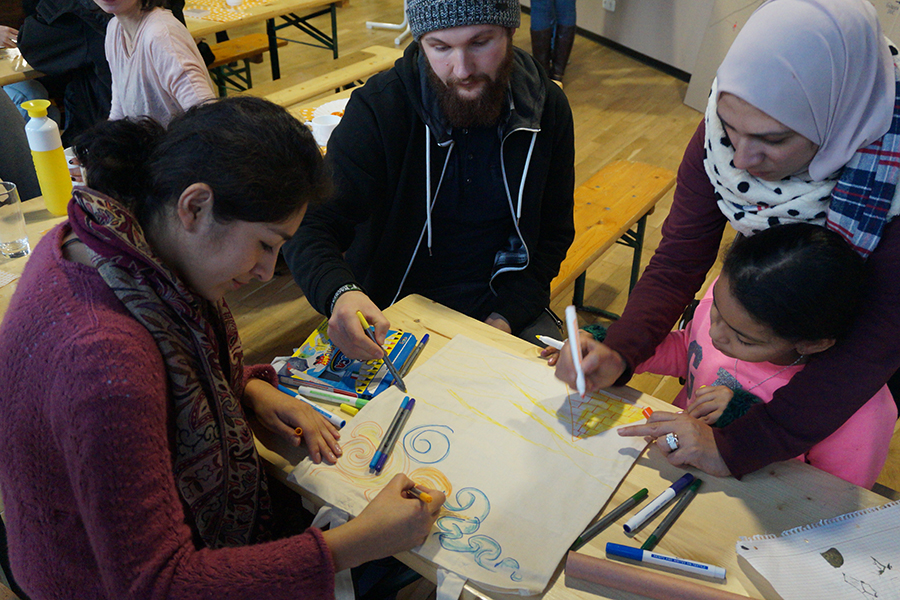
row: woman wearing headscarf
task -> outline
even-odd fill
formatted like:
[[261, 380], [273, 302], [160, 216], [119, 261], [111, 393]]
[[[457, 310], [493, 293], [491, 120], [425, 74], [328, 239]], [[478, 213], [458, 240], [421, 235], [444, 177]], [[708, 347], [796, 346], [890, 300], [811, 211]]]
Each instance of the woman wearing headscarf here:
[[[589, 390], [627, 382], [637, 364], [649, 357], [700, 288], [716, 258], [726, 223], [745, 236], [787, 222], [811, 222], [836, 231], [866, 259], [867, 274], [862, 308], [850, 334], [831, 349], [810, 360], [806, 369], [773, 395], [772, 402], [751, 407], [743, 417], [718, 430], [682, 414], [657, 412], [646, 425], [623, 428], [621, 434], [651, 436], [672, 464], [690, 464], [715, 475], [743, 475], [771, 463], [801, 454], [836, 430], [897, 371], [900, 361], [900, 233], [895, 217], [900, 210], [896, 192], [900, 169], [900, 109], [898, 103], [897, 51], [883, 35], [873, 7], [863, 0], [771, 0], [756, 10], [738, 36], [718, 70], [704, 119], [686, 149], [679, 173], [672, 209], [663, 227], [661, 244], [631, 296], [621, 319], [611, 325], [604, 343], [581, 339]], [[565, 381], [575, 381], [571, 358], [564, 350], [560, 355], [556, 374]]]

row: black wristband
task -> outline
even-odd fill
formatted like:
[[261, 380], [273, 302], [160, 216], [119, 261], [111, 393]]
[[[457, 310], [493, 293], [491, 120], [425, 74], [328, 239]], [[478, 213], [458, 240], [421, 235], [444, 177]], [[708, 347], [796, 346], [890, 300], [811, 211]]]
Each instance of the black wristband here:
[[361, 287], [360, 287], [354, 283], [350, 283], [342, 286], [336, 291], [332, 298], [328, 312], [329, 316], [332, 314], [336, 303], [340, 296], [347, 292], [354, 291], [363, 291]]

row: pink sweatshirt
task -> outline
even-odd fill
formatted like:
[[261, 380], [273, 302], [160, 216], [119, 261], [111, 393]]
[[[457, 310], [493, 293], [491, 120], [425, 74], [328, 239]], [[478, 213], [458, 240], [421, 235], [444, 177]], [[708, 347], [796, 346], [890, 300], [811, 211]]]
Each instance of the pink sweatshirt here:
[[93, 268], [64, 260], [59, 246], [69, 227], [64, 223], [47, 234], [30, 257], [0, 330], [0, 479], [14, 577], [31, 599], [191, 599], [212, 598], [285, 600], [334, 598], [334, 572], [331, 556], [319, 530], [311, 529], [301, 535], [251, 546], [212, 550], [202, 546], [182, 505], [173, 476], [171, 410], [162, 358], [148, 331], [135, 321]]
[[[684, 330], [671, 332], [657, 348], [655, 354], [636, 368], [636, 373], [647, 372], [686, 378], [686, 383], [672, 404], [684, 410], [693, 399], [693, 392], [703, 386], [726, 386], [732, 390], [743, 389], [769, 403], [776, 389], [785, 385], [804, 365], [786, 367], [766, 362], [752, 363], [727, 357], [714, 347], [709, 336], [712, 291], [711, 287], [699, 304], [692, 320]], [[886, 460], [897, 417], [897, 407], [886, 385], [834, 433], [813, 447], [800, 458], [812, 465], [862, 487], [871, 488], [878, 477]]]

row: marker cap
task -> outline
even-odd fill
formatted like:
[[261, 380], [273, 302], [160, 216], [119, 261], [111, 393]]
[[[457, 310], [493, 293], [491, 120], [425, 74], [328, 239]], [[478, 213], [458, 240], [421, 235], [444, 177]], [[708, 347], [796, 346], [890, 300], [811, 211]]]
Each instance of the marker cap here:
[[606, 543], [606, 550], [607, 554], [637, 561], [642, 561], [644, 551], [638, 548], [618, 544], [610, 542]]

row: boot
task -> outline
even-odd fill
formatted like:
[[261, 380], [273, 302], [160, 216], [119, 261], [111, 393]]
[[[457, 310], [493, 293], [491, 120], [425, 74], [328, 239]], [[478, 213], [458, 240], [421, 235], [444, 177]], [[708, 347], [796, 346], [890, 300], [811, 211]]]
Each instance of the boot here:
[[556, 28], [555, 42], [553, 46], [552, 57], [552, 68], [550, 72], [550, 78], [561, 84], [574, 41], [576, 26], [558, 26]]
[[531, 30], [532, 51], [532, 55], [537, 62], [544, 68], [545, 72], [549, 74], [551, 69], [550, 58], [550, 52], [553, 33], [553, 28], [548, 28], [543, 30]]

